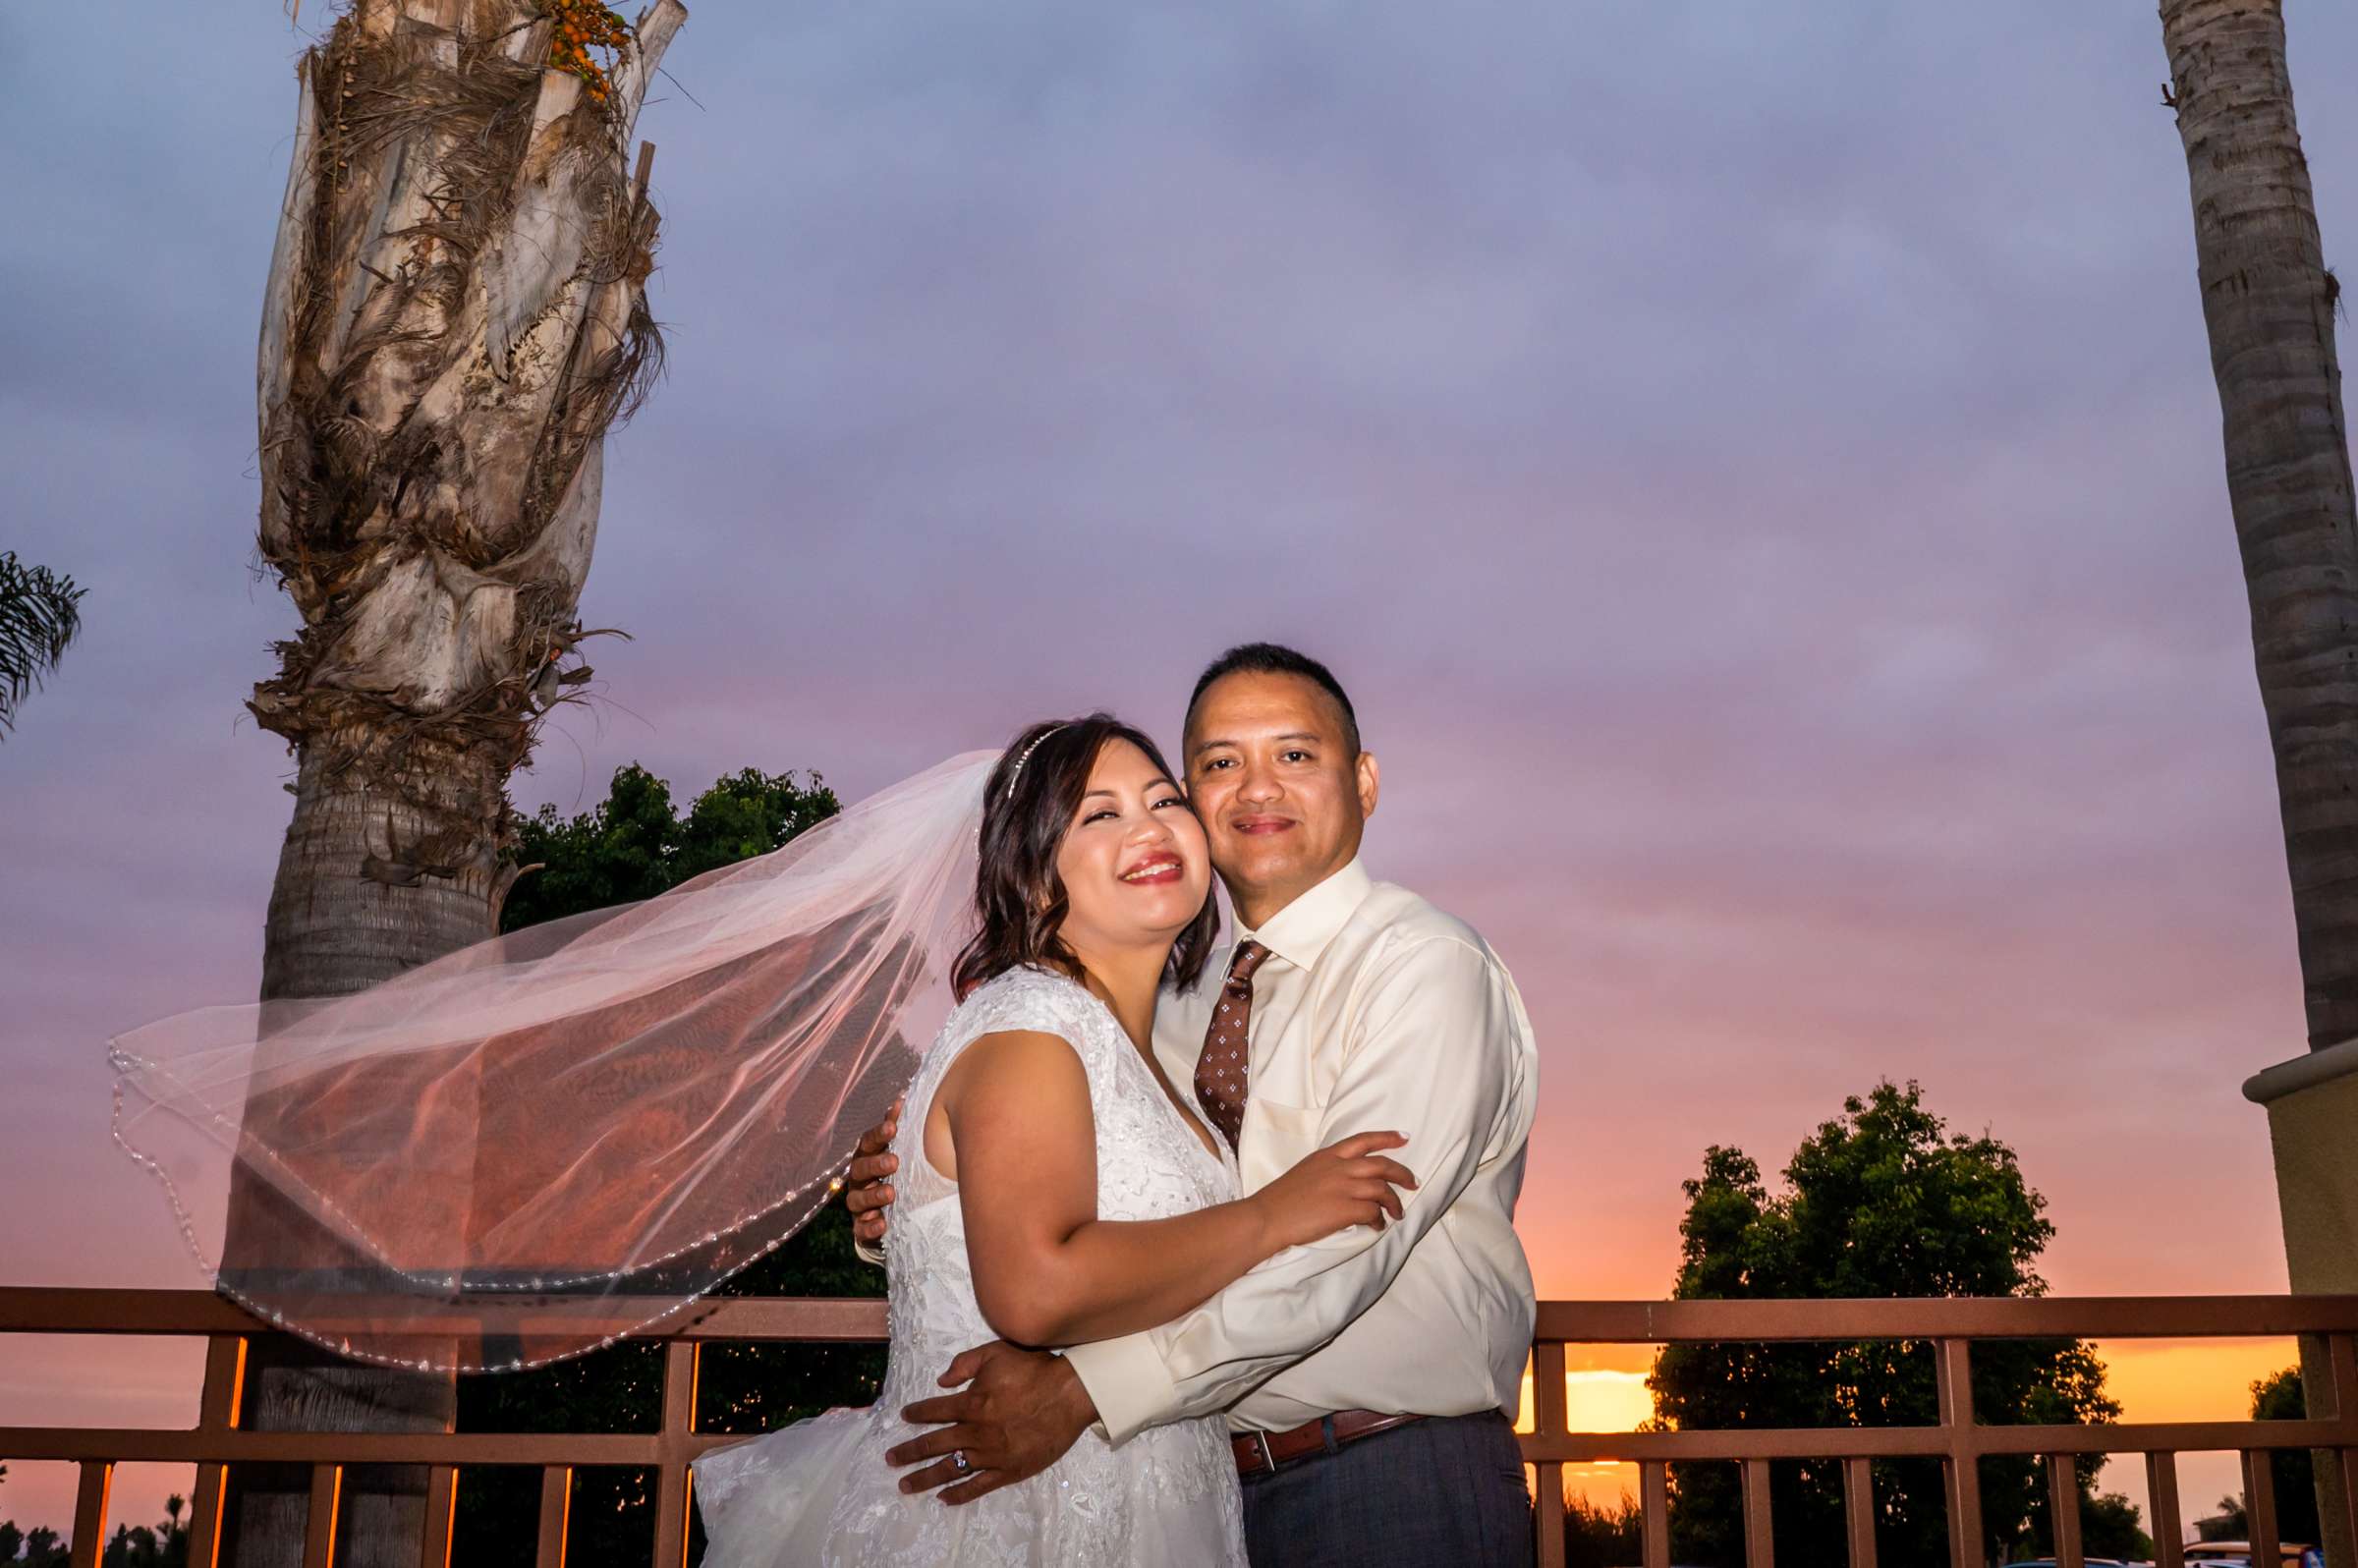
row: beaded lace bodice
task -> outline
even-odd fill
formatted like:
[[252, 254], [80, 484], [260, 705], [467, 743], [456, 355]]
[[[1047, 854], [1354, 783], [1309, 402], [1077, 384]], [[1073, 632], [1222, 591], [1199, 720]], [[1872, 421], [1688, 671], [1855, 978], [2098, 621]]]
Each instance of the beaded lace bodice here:
[[[1237, 1197], [1236, 1163], [1221, 1140], [1208, 1149], [1106, 1007], [1079, 983], [1060, 976], [1020, 968], [980, 986], [949, 1018], [909, 1089], [895, 1148], [900, 1169], [887, 1237], [890, 1343], [888, 1371], [871, 1416], [881, 1447], [910, 1433], [893, 1412], [940, 1391], [934, 1379], [958, 1353], [996, 1338], [975, 1299], [958, 1188], [927, 1162], [922, 1140], [930, 1100], [945, 1072], [967, 1045], [986, 1034], [1020, 1029], [1053, 1035], [1069, 1042], [1086, 1072], [1095, 1123], [1099, 1218], [1144, 1221], [1179, 1215]], [[1175, 1546], [1188, 1562], [1242, 1562], [1241, 1519], [1233, 1458], [1222, 1421], [1211, 1417], [1151, 1428], [1116, 1450], [1092, 1428], [1049, 1471], [956, 1509], [899, 1495], [879, 1468], [881, 1484], [849, 1484], [832, 1502], [828, 1534], [846, 1561], [956, 1561], [962, 1564], [1097, 1564], [1144, 1560]], [[1204, 1533], [1192, 1548], [1172, 1536], [1178, 1520]]]
[[[1095, 1126], [1098, 1218], [1140, 1220], [1175, 1216], [1237, 1197], [1233, 1157], [1215, 1158], [1182, 1118], [1151, 1072], [1105, 1006], [1082, 985], [1062, 976], [1018, 968], [982, 985], [956, 1011], [927, 1054], [909, 1091], [894, 1150], [899, 1159], [898, 1193], [887, 1234], [893, 1365], [885, 1385], [921, 1399], [949, 1358], [994, 1337], [974, 1297], [956, 1185], [934, 1170], [923, 1149], [923, 1131], [931, 1097], [948, 1068], [971, 1041], [990, 1033], [1025, 1030], [1055, 1035], [1072, 1045], [1088, 1078]], [[912, 1365], [938, 1351], [937, 1365]]]

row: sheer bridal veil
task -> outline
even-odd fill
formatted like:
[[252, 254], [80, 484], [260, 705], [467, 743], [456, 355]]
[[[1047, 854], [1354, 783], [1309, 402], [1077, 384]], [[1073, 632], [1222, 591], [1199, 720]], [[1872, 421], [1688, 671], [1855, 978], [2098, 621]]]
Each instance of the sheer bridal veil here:
[[972, 919], [973, 854], [993, 752], [961, 756], [865, 801], [766, 856], [714, 870], [649, 901], [569, 918], [479, 943], [343, 999], [210, 1007], [115, 1037], [116, 1140], [163, 1184], [187, 1242], [227, 1292], [272, 1322], [359, 1359], [422, 1369], [514, 1370], [545, 1364], [676, 1319], [713, 1285], [788, 1238], [827, 1201], [861, 1132], [881, 1119], [951, 1005], [946, 976]]

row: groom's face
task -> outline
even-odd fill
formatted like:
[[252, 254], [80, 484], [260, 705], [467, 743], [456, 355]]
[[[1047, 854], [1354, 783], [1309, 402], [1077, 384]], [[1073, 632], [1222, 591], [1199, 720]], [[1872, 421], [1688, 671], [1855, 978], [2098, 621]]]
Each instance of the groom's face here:
[[1217, 680], [1195, 704], [1184, 741], [1190, 800], [1206, 829], [1211, 859], [1247, 926], [1258, 926], [1299, 896], [1347, 865], [1359, 851], [1366, 817], [1376, 807], [1377, 778], [1374, 756], [1349, 750], [1340, 705], [1316, 683], [1302, 676], [1240, 671]]

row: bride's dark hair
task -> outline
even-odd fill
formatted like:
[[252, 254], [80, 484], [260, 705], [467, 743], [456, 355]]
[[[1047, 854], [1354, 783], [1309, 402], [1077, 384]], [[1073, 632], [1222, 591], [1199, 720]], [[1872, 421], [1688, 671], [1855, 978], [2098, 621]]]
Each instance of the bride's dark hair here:
[[[951, 972], [954, 994], [961, 998], [1007, 970], [1024, 965], [1052, 969], [1080, 980], [1081, 962], [1060, 937], [1059, 928], [1069, 907], [1067, 893], [1055, 867], [1058, 851], [1087, 792], [1089, 778], [1103, 748], [1118, 739], [1137, 747], [1166, 778], [1177, 779], [1154, 743], [1142, 732], [1102, 711], [1080, 718], [1032, 724], [1016, 737], [988, 777], [979, 845], [976, 899], [981, 927], [960, 953]], [[1203, 908], [1173, 943], [1166, 974], [1179, 986], [1191, 985], [1201, 975], [1219, 927], [1216, 903], [1207, 893]]]

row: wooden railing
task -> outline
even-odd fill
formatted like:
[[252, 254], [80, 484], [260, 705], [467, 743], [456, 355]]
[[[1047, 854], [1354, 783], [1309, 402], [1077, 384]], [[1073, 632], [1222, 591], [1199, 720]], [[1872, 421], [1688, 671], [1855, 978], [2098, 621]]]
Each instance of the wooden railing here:
[[[2182, 1568], [2176, 1455], [2218, 1449], [2241, 1454], [2254, 1563], [2276, 1561], [2272, 1456], [2289, 1450], [2319, 1450], [2347, 1518], [2358, 1515], [2358, 1297], [2166, 1297], [1763, 1302], [1541, 1302], [1534, 1347], [1535, 1429], [1520, 1438], [1543, 1500], [1561, 1497], [1563, 1465], [1619, 1460], [1639, 1467], [1644, 1568], [1668, 1568], [1668, 1465], [1727, 1461], [1739, 1466], [1748, 1568], [1773, 1568], [1769, 1462], [1800, 1457], [1842, 1461], [1849, 1568], [1876, 1568], [1872, 1460], [1937, 1458], [1944, 1469], [1951, 1568], [1981, 1568], [1980, 1462], [1985, 1456], [2029, 1455], [2045, 1461], [2060, 1568], [2082, 1568], [2075, 1456], [2144, 1454], [2158, 1568]], [[417, 1464], [431, 1467], [421, 1568], [447, 1565], [458, 1469], [491, 1464], [542, 1468], [538, 1568], [563, 1564], [573, 1467], [587, 1465], [647, 1467], [657, 1480], [653, 1564], [680, 1568], [689, 1537], [689, 1463], [709, 1448], [740, 1439], [697, 1430], [696, 1389], [701, 1349], [713, 1341], [875, 1342], [885, 1335], [881, 1301], [728, 1299], [666, 1338], [661, 1427], [648, 1434], [313, 1433], [251, 1431], [240, 1425], [240, 1387], [249, 1339], [264, 1330], [242, 1311], [205, 1292], [0, 1288], [0, 1333], [204, 1336], [208, 1343], [198, 1424], [194, 1429], [0, 1427], [0, 1461], [72, 1461], [82, 1468], [72, 1550], [76, 1568], [96, 1568], [114, 1466], [131, 1461], [196, 1464], [191, 1564], [212, 1568], [218, 1554], [225, 1466], [289, 1461], [313, 1467], [307, 1568], [330, 1568], [344, 1467], [359, 1464]], [[1936, 1426], [1599, 1433], [1567, 1428], [1566, 1345], [1900, 1341], [1930, 1345], [1937, 1372], [1939, 1420]], [[2166, 1339], [2314, 1335], [2330, 1373], [2330, 1408], [2305, 1420], [2055, 1426], [1984, 1425], [1971, 1405], [1972, 1347], [1976, 1341], [2040, 1338]], [[1542, 1507], [1537, 1531], [1540, 1568], [1561, 1568], [1567, 1548], [1561, 1508]]]

